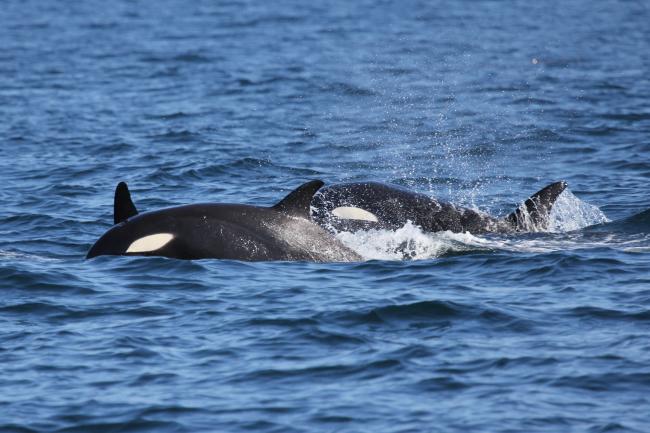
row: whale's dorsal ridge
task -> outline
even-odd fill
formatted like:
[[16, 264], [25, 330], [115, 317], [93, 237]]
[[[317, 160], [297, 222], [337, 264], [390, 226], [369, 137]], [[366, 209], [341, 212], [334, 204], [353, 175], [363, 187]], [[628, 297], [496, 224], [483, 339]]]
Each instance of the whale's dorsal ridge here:
[[133, 216], [137, 215], [138, 211], [132, 201], [130, 193], [127, 184], [124, 182], [119, 182], [116, 188], [114, 199], [114, 224], [118, 224]]
[[290, 193], [278, 203], [271, 208], [289, 215], [309, 218], [311, 202], [313, 196], [324, 184], [324, 182], [320, 180], [314, 180], [303, 184]]
[[568, 186], [567, 182], [563, 181], [558, 181], [545, 187], [530, 197], [512, 213], [505, 218], [516, 230], [532, 231], [543, 230], [547, 228], [551, 210], [557, 199], [560, 195]]

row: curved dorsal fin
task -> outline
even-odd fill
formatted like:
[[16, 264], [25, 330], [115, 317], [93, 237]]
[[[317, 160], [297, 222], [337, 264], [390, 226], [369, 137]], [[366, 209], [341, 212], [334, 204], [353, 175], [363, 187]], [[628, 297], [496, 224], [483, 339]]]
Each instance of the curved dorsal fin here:
[[133, 216], [138, 214], [138, 211], [132, 201], [128, 187], [125, 182], [120, 182], [116, 187], [114, 199], [114, 224], [118, 224]]
[[324, 182], [315, 179], [300, 186], [290, 193], [272, 208], [275, 210], [294, 216], [309, 218], [311, 201], [313, 196], [324, 184]]
[[505, 218], [517, 231], [535, 231], [544, 230], [547, 228], [549, 216], [552, 208], [559, 195], [566, 189], [567, 184], [564, 180], [550, 184], [533, 195], [528, 199], [513, 212]]

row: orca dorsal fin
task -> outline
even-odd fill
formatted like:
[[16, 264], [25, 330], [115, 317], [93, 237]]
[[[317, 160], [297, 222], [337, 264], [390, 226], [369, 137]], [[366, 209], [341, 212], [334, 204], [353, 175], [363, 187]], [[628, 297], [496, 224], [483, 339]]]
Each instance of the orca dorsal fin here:
[[127, 219], [138, 214], [138, 212], [132, 201], [130, 193], [127, 184], [124, 182], [120, 182], [116, 188], [114, 198], [114, 224], [118, 224]]
[[522, 204], [512, 213], [505, 218], [513, 227], [516, 231], [542, 231], [548, 228], [549, 216], [552, 208], [559, 195], [566, 189], [567, 184], [564, 180], [550, 184], [533, 195]]
[[311, 201], [314, 195], [325, 183], [320, 180], [314, 180], [303, 184], [290, 193], [278, 203], [272, 207], [275, 210], [294, 216], [309, 218]]

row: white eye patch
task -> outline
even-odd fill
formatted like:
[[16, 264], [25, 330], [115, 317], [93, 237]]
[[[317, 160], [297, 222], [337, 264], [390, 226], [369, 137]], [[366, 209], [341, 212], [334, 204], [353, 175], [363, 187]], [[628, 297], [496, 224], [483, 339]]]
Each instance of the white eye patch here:
[[175, 237], [169, 233], [158, 233], [143, 237], [136, 240], [132, 243], [130, 245], [126, 251], [126, 253], [137, 253], [154, 251], [159, 249], [163, 247]]
[[332, 212], [333, 215], [339, 218], [344, 219], [349, 219], [360, 220], [365, 221], [378, 222], [377, 218], [374, 214], [363, 209], [358, 208], [354, 207], [336, 207]]

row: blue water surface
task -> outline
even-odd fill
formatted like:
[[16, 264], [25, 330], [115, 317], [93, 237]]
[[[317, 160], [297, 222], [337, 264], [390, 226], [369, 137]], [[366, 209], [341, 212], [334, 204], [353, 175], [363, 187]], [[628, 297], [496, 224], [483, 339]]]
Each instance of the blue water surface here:
[[[323, 1], [28, 1], [5, 0], [0, 13], [0, 432], [645, 432], [650, 425], [650, 7], [645, 1]], [[415, 229], [343, 239], [370, 260], [359, 263], [329, 264], [111, 257], [83, 260], [89, 246], [111, 226], [113, 190], [118, 181], [128, 181], [139, 210], [206, 201], [272, 205], [304, 180], [334, 182], [368, 180], [391, 182], [502, 216], [527, 196], [552, 181], [564, 179], [582, 202], [598, 207], [612, 222], [586, 228], [593, 220], [550, 233], [478, 237], [467, 234], [426, 236]], [[390, 249], [405, 242], [415, 260], [401, 260]]]

